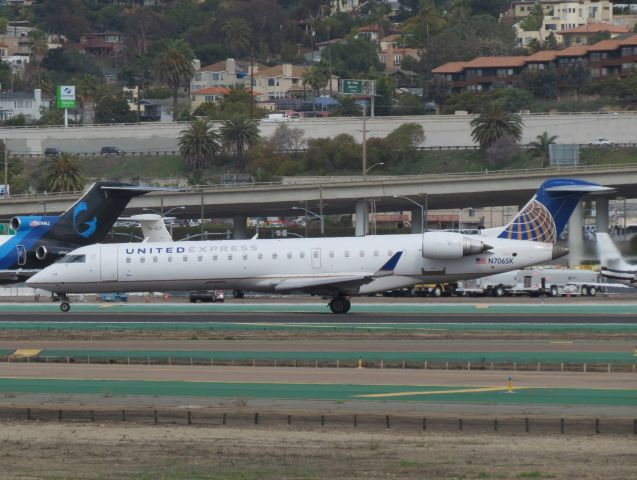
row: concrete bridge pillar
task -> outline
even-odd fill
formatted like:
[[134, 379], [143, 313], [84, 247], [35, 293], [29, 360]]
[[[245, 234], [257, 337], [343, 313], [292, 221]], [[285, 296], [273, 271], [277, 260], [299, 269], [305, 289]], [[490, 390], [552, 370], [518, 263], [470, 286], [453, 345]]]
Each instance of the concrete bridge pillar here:
[[583, 241], [583, 226], [584, 228], [582, 201], [581, 200], [575, 208], [568, 222], [568, 246], [569, 250], [568, 263], [569, 267], [575, 267], [580, 265], [583, 259], [584, 242]]
[[411, 210], [411, 234], [418, 233], [418, 234], [423, 232], [423, 210], [419, 207], [413, 207]]
[[233, 220], [233, 239], [247, 239], [247, 216], [243, 215], [234, 215]]
[[608, 233], [609, 229], [609, 197], [606, 196], [596, 197], [596, 231], [599, 233]]
[[366, 199], [356, 201], [356, 209], [355, 236], [365, 236], [368, 232], [369, 209], [369, 205]]

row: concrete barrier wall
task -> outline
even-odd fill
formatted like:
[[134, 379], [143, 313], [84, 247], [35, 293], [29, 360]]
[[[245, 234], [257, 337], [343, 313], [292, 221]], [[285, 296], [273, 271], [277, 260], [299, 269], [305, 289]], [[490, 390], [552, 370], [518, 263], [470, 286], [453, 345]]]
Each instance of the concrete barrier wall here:
[[[50, 127], [6, 128], [0, 129], [0, 139], [8, 140], [10, 150], [16, 153], [31, 154], [41, 154], [46, 147], [54, 147], [73, 153], [88, 153], [99, 152], [102, 146], [117, 146], [129, 152], [146, 152], [178, 150], [178, 136], [188, 124], [184, 123], [161, 122], [125, 125], [96, 125], [64, 127]], [[570, 114], [548, 115], [523, 115], [524, 129], [522, 143], [529, 143], [545, 131], [558, 137], [558, 143], [569, 143], [586, 144], [602, 136], [616, 143], [628, 143], [637, 142], [637, 113], [620, 114]], [[433, 147], [458, 146], [473, 146], [469, 122], [473, 117], [469, 115], [432, 115], [427, 116], [376, 117], [367, 119], [367, 138], [384, 137], [404, 123], [419, 123], [425, 131], [426, 139], [422, 146]], [[350, 134], [360, 142], [362, 138], [362, 117], [348, 117], [347, 118], [305, 119], [287, 123], [289, 127], [302, 129], [306, 138], [333, 137], [342, 133]], [[262, 136], [271, 136], [280, 124], [261, 122], [260, 127]]]

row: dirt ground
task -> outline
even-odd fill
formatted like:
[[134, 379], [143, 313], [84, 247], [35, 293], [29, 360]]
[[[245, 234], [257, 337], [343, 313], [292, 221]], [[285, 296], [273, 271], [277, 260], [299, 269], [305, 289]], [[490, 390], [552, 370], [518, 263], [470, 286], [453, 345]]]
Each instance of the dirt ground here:
[[384, 478], [419, 479], [517, 479], [532, 478], [597, 479], [637, 479], [637, 441], [631, 437], [612, 436], [608, 437], [579, 436], [575, 437], [491, 435], [378, 433], [360, 432], [289, 431], [285, 429], [216, 427], [64, 424], [32, 422], [2, 422], [0, 428], [0, 479], [228, 479], [255, 480], [284, 479], [357, 479]]

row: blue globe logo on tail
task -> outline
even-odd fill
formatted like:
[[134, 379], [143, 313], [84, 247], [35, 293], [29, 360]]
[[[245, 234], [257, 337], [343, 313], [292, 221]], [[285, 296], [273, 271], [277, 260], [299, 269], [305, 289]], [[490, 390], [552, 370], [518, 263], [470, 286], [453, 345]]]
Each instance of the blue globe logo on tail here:
[[577, 179], [557, 178], [547, 180], [541, 185], [536, 194], [515, 217], [512, 221], [503, 228], [498, 237], [507, 239], [526, 240], [550, 243], [555, 243], [566, 225], [572, 213], [584, 195], [590, 193], [606, 193], [613, 190], [594, 183]]
[[532, 199], [525, 207], [506, 228], [500, 236], [502, 238], [521, 240], [530, 240], [551, 243], [556, 243], [557, 237], [556, 226], [552, 216], [546, 207], [535, 199]]
[[87, 238], [91, 236], [96, 231], [97, 219], [95, 215], [91, 220], [83, 222], [80, 224], [77, 223], [78, 217], [82, 212], [87, 212], [88, 208], [87, 203], [82, 201], [78, 203], [73, 210], [73, 225], [76, 230], [82, 237]]

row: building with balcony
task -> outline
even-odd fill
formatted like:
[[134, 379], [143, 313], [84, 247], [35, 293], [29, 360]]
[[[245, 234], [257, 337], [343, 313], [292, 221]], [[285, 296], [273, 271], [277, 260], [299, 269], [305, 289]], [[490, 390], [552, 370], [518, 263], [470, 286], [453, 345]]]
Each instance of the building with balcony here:
[[[248, 85], [249, 79], [250, 63], [238, 62], [231, 58], [208, 65], [196, 70], [190, 83], [190, 87], [191, 91], [195, 91], [214, 87], [218, 88], [223, 87], [227, 88], [234, 85]], [[259, 68], [255, 65], [255, 71]]]
[[562, 50], [541, 51], [529, 56], [480, 57], [464, 62], [449, 62], [431, 70], [435, 78], [448, 82], [453, 91], [484, 91], [499, 87], [513, 84], [524, 71], [546, 69], [551, 65], [560, 70], [575, 62], [585, 60], [590, 67], [593, 78], [616, 77], [625, 76], [637, 70], [637, 34], [625, 34], [613, 39], [600, 41], [592, 45], [573, 45]]

